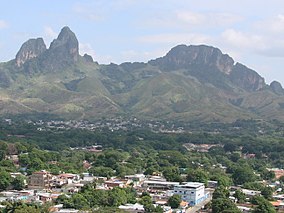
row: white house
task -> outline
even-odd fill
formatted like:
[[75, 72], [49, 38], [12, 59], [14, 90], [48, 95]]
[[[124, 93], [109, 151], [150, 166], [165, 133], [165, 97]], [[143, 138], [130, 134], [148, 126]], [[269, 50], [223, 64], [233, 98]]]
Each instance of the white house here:
[[201, 202], [207, 198], [210, 195], [205, 193], [205, 187], [203, 183], [195, 182], [188, 182], [181, 185], [176, 185], [174, 188], [174, 194], [177, 194], [181, 196], [181, 199], [189, 203], [189, 205], [193, 206]]

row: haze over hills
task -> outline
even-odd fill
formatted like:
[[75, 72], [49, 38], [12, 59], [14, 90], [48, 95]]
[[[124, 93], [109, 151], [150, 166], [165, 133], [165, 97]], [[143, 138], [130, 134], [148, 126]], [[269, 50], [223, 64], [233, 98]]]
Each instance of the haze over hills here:
[[194, 120], [207, 121], [222, 121], [227, 122], [239, 119], [275, 119], [284, 120], [284, 91], [280, 83], [275, 81], [268, 85], [258, 73], [242, 64], [234, 61], [229, 55], [222, 53], [218, 48], [204, 45], [193, 46], [180, 45], [173, 48], [163, 57], [151, 60], [147, 63], [129, 63], [101, 65], [93, 61], [92, 57], [88, 55], [80, 56], [77, 37], [68, 27], [64, 27], [48, 49], [42, 38], [31, 39], [24, 43], [13, 60], [0, 64], [0, 115], [10, 114], [43, 113], [57, 114], [62, 117], [76, 119], [94, 119], [102, 117], [127, 116], [134, 116], [146, 119], [168, 119], [190, 121]]

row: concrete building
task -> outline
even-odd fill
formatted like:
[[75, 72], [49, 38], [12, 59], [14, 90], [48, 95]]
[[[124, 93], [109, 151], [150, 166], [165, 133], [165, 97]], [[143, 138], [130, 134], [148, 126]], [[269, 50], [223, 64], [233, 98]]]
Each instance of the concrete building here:
[[145, 180], [142, 186], [143, 188], [148, 190], [152, 189], [161, 190], [169, 190], [174, 188], [174, 186], [179, 185], [179, 182], [175, 182], [161, 181], [157, 181]]
[[188, 182], [180, 185], [176, 185], [174, 188], [174, 194], [177, 194], [181, 196], [181, 199], [189, 203], [189, 205], [193, 206], [201, 202], [207, 198], [210, 195], [205, 193], [205, 187], [203, 183], [195, 182]]
[[52, 176], [49, 172], [42, 170], [44, 171], [34, 172], [30, 177], [29, 175], [28, 182], [28, 188], [31, 189], [46, 189], [50, 188], [51, 180]]

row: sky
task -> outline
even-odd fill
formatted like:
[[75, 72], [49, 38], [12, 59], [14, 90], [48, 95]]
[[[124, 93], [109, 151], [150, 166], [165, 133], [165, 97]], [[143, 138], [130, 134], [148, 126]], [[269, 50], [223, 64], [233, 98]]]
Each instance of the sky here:
[[204, 44], [216, 47], [233, 57], [235, 61], [243, 64], [255, 70], [264, 77], [267, 84], [276, 79], [284, 86], [284, 0], [278, 0], [167, 0], [47, 0], [10, 0], [1, 2], [0, 27], [0, 62], [12, 60], [23, 43], [30, 38], [43, 37], [48, 48], [51, 41], [56, 38], [61, 29], [65, 26], [69, 26], [76, 35], [79, 41], [80, 54], [88, 53], [101, 64], [142, 61], [143, 62], [163, 56], [172, 48], [179, 44], [193, 45]]

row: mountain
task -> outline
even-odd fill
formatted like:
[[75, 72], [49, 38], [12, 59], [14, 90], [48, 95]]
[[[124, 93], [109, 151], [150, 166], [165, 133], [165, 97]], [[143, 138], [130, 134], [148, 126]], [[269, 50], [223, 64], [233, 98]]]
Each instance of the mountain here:
[[228, 122], [240, 119], [273, 119], [284, 120], [284, 90], [279, 82], [274, 81], [270, 85], [266, 84], [264, 79], [257, 72], [234, 60], [228, 55], [221, 52], [218, 48], [204, 45], [179, 45], [173, 48], [163, 57], [151, 60], [146, 63], [129, 63], [101, 65], [94, 61], [92, 57], [86, 54], [83, 56], [79, 55], [79, 43], [75, 35], [68, 27], [64, 27], [48, 49], [42, 38], [31, 39], [24, 43], [16, 55], [15, 59], [4, 63], [0, 63], [0, 114], [4, 115], [11, 114], [30, 114], [41, 113], [52, 114], [71, 119], [95, 119], [103, 117], [128, 116], [135, 116], [144, 119], [170, 119], [188, 121], [219, 121]]

